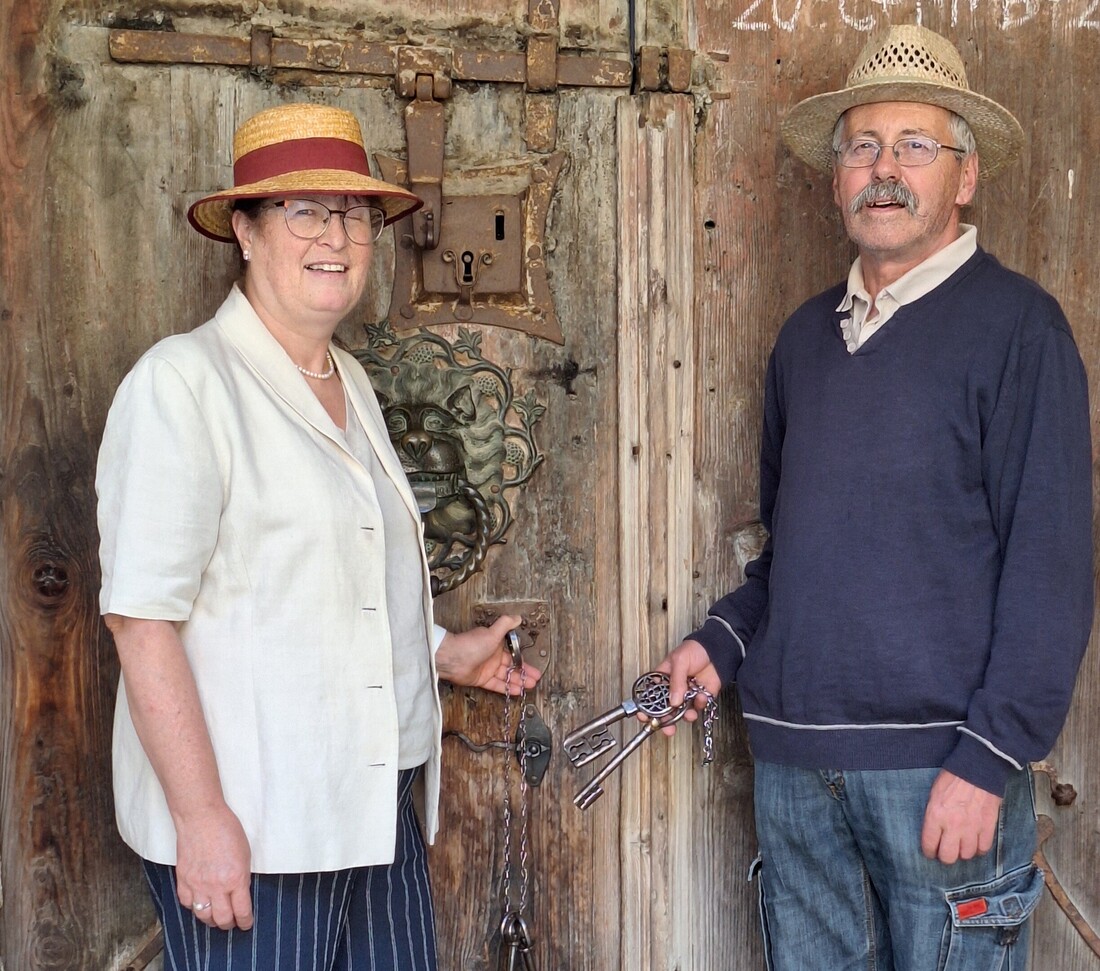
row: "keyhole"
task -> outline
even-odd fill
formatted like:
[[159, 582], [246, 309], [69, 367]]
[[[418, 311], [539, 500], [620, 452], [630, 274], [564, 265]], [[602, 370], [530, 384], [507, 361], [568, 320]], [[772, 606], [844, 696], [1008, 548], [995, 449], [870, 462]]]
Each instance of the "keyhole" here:
[[495, 237], [497, 241], [503, 241], [505, 238], [505, 216], [503, 212], [497, 212], [495, 215]]
[[471, 251], [464, 251], [460, 257], [462, 264], [462, 284], [472, 284], [474, 280], [473, 270], [474, 256]]

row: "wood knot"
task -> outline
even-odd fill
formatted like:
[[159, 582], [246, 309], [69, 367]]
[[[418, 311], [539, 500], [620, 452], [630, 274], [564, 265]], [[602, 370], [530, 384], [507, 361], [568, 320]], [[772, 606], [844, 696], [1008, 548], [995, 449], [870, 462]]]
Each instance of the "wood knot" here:
[[52, 605], [61, 600], [69, 590], [70, 582], [68, 573], [64, 566], [55, 562], [44, 562], [35, 567], [32, 574], [32, 584], [38, 596], [43, 600]]

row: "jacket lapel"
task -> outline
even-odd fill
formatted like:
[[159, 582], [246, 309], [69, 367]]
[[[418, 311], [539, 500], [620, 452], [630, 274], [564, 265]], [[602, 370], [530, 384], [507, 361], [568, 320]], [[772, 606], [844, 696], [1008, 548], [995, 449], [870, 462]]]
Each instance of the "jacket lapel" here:
[[353, 356], [333, 346], [332, 351], [343, 380], [350, 406], [354, 409], [382, 467], [394, 483], [410, 511], [418, 522], [421, 518], [414, 494], [388, 434], [383, 414], [364, 368]]
[[[304, 380], [283, 348], [263, 324], [238, 286], [235, 284], [215, 316], [218, 326], [254, 372], [299, 416], [350, 456], [346, 439]], [[419, 523], [420, 515], [413, 493], [388, 436], [381, 411], [365, 371], [353, 356], [331, 346], [350, 405], [354, 409], [383, 469], [395, 484], [411, 514]]]

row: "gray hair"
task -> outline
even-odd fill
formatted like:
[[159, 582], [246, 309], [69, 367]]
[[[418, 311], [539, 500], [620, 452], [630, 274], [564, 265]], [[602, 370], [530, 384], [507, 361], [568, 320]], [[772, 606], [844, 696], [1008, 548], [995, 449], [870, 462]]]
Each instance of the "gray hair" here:
[[[957, 158], [960, 162], [977, 151], [976, 141], [969, 125], [963, 117], [949, 110], [949, 125], [952, 141], [959, 150], [955, 152]], [[843, 140], [843, 133], [845, 112], [837, 119], [832, 138], [832, 145], [834, 156], [839, 150], [840, 145]]]

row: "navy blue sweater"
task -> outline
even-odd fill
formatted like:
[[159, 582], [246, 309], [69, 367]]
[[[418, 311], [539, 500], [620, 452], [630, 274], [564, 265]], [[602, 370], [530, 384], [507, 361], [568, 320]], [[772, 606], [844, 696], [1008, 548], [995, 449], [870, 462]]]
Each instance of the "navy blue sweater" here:
[[704, 645], [725, 683], [736, 679], [755, 759], [808, 768], [870, 769], [942, 767], [982, 788], [1001, 795], [1009, 772], [1048, 753], [1061, 729], [1092, 622], [1091, 451], [1086, 376], [1068, 325], [1055, 299], [980, 250], [935, 291], [904, 307], [853, 355], [846, 350], [835, 309], [846, 291], [842, 284], [808, 301], [784, 324], [767, 372], [761, 463], [761, 516], [770, 538], [761, 556], [747, 567], [745, 584], [715, 604], [703, 626], [690, 636]]

